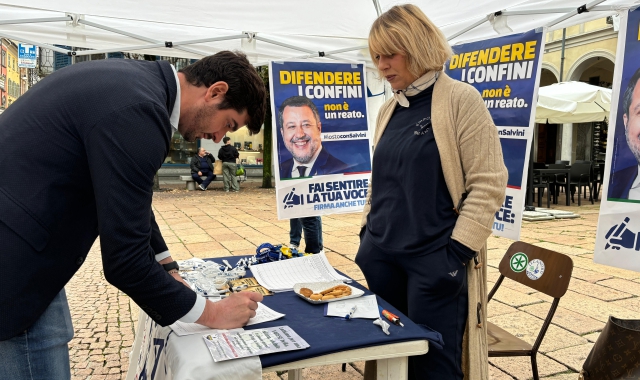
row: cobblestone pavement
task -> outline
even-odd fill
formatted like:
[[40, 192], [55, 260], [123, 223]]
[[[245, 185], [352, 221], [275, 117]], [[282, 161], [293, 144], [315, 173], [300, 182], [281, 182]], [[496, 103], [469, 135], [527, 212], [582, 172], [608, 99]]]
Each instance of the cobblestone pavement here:
[[[561, 302], [538, 355], [538, 365], [541, 377], [560, 380], [577, 379], [577, 373], [610, 314], [622, 318], [637, 318], [640, 308], [640, 273], [595, 264], [592, 260], [599, 204], [592, 205], [587, 201], [581, 206], [556, 206], [551, 208], [568, 210], [579, 213], [581, 218], [530, 223], [525, 222], [522, 229], [521, 240], [570, 255], [575, 265], [569, 290]], [[289, 222], [276, 219], [275, 190], [258, 188], [259, 183], [247, 182], [239, 193], [224, 193], [219, 182], [206, 192], [177, 189], [155, 193], [153, 205], [157, 220], [174, 259], [217, 257], [253, 254], [257, 245], [264, 242], [288, 243]], [[66, 287], [76, 334], [70, 345], [73, 379], [125, 379], [137, 316], [135, 304], [130, 303], [129, 298], [104, 280], [98, 243], [96, 244], [83, 267]], [[532, 344], [550, 304], [550, 298], [507, 279], [489, 306], [489, 320]], [[364, 284], [363, 276], [354, 262], [359, 241], [358, 237], [360, 214], [323, 216], [324, 243], [329, 261], [338, 269]], [[529, 358], [491, 358], [490, 379], [497, 380], [532, 378]], [[304, 370], [305, 379], [362, 379], [362, 363], [352, 363], [343, 374], [337, 365]], [[498, 276], [498, 264], [511, 241], [503, 238], [491, 237], [488, 242], [489, 252], [488, 268], [490, 287]], [[264, 373], [264, 379], [286, 379], [288, 374]], [[559, 204], [565, 204], [562, 195]]]

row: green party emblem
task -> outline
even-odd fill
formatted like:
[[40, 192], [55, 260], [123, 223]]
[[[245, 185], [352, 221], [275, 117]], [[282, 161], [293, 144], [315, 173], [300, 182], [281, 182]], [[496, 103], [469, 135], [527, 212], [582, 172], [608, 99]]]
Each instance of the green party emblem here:
[[510, 261], [510, 265], [511, 269], [515, 272], [522, 272], [526, 269], [528, 262], [528, 258], [526, 254], [521, 252], [518, 252], [511, 257]]

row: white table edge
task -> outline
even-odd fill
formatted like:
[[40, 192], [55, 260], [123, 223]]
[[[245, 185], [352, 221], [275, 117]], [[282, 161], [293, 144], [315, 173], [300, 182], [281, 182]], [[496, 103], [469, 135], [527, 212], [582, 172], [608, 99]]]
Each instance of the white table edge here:
[[307, 368], [315, 366], [347, 363], [368, 360], [378, 360], [427, 354], [429, 346], [427, 340], [415, 340], [384, 345], [374, 346], [338, 352], [302, 360], [282, 364], [270, 367], [263, 368], [263, 372], [268, 372]]

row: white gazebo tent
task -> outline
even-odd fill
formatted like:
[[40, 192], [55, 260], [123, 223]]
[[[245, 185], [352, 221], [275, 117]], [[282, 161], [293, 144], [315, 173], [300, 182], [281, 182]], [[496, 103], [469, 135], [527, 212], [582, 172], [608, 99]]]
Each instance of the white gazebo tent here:
[[[253, 64], [260, 65], [272, 60], [319, 57], [344, 60], [369, 60], [366, 46], [369, 27], [379, 13], [391, 7], [398, 1], [382, 0], [355, 0], [349, 1], [327, 0], [292, 0], [270, 1], [246, 0], [227, 1], [219, 0], [177, 2], [173, 0], [138, 1], [130, 0], [92, 1], [66, 0], [0, 0], [0, 36], [45, 47], [64, 54], [83, 55], [110, 52], [128, 52], [189, 58], [196, 58], [225, 49], [237, 49], [245, 51]], [[459, 0], [454, 4], [448, 0], [412, 0], [441, 28], [452, 43], [483, 38], [545, 26], [556, 29], [615, 14], [618, 10], [640, 4], [638, 0], [596, 0], [589, 3], [573, 0]], [[53, 45], [82, 47], [96, 50], [74, 52]]]

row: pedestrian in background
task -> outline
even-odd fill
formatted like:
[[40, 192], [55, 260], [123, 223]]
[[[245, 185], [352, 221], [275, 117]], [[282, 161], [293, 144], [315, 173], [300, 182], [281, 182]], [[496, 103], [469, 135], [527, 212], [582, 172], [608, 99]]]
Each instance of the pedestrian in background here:
[[[215, 159], [212, 154], [208, 152], [202, 147], [198, 149], [198, 154], [191, 158], [190, 166], [192, 178], [198, 183], [198, 187], [203, 191], [205, 191], [209, 185], [216, 177], [214, 173], [214, 167]], [[205, 176], [205, 181], [200, 177]]]
[[[475, 265], [474, 258], [480, 263], [486, 262], [486, 241], [492, 232], [494, 215], [504, 200], [507, 177], [497, 130], [477, 90], [471, 86], [451, 79], [443, 71], [443, 66], [453, 53], [444, 35], [416, 5], [393, 6], [373, 23], [369, 37], [369, 47], [372, 60], [394, 91], [394, 97], [385, 102], [379, 112], [374, 140], [374, 150], [371, 181], [362, 220], [361, 244], [355, 260], [360, 267], [371, 290], [389, 302], [416, 323], [429, 326], [442, 334], [445, 347], [441, 350], [431, 348], [427, 354], [409, 357], [409, 379], [488, 380], [488, 351], [486, 337], [486, 265]], [[371, 374], [372, 364], [366, 364], [366, 375]]]
[[222, 162], [224, 191], [229, 193], [229, 189], [235, 192], [239, 192], [239, 185], [236, 176], [237, 166], [236, 162], [239, 157], [239, 154], [237, 150], [230, 142], [230, 137], [226, 136], [222, 139], [224, 144], [220, 149], [218, 153], [218, 157]]
[[322, 228], [322, 220], [320, 216], [313, 216], [311, 217], [294, 218], [290, 219], [290, 247], [298, 249], [300, 244], [303, 230], [304, 230], [305, 246], [305, 253], [318, 253], [323, 249]]

